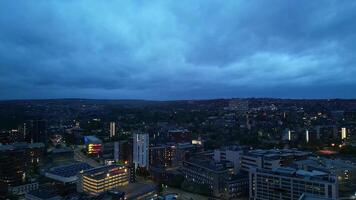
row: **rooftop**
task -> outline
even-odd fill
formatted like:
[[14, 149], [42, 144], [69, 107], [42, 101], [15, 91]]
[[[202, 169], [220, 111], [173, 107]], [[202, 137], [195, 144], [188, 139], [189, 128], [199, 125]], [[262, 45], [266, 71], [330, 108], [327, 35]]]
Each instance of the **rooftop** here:
[[127, 169], [126, 166], [122, 165], [109, 165], [105, 166], [102, 166], [94, 168], [88, 170], [84, 170], [83, 175], [88, 176], [89, 176], [94, 179], [99, 180], [105, 178], [108, 174], [111, 175], [121, 173], [125, 173]]
[[290, 167], [281, 167], [274, 170], [260, 169], [255, 169], [259, 172], [265, 173], [273, 175], [280, 175], [284, 176], [297, 178], [301, 179], [305, 179], [316, 180], [334, 183], [336, 181], [336, 177], [333, 176], [329, 173], [324, 172], [322, 171], [314, 170], [308, 171]]
[[65, 165], [53, 168], [48, 172], [50, 173], [58, 176], [65, 177], [69, 177], [76, 176], [80, 171], [85, 170], [92, 169], [93, 167], [86, 163], [79, 162], [73, 164]]
[[14, 143], [12, 144], [0, 145], [0, 151], [6, 151], [17, 150], [28, 149], [39, 148], [43, 148], [46, 146], [42, 143]]
[[295, 149], [271, 149], [267, 150], [257, 149], [256, 150], [252, 150], [245, 154], [246, 155], [256, 157], [260, 157], [271, 158], [278, 157], [299, 156], [307, 156], [312, 154], [310, 152], [302, 151]]
[[95, 136], [84, 136], [84, 139], [85, 143], [102, 143], [102, 140], [101, 140]]

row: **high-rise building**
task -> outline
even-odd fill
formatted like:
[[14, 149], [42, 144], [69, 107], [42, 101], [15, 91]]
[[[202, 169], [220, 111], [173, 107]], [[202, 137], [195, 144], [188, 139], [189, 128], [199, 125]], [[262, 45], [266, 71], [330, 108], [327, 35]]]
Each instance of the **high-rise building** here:
[[297, 200], [304, 194], [309, 194], [313, 195], [317, 197], [321, 197], [335, 200], [338, 199], [338, 185], [336, 177], [325, 172], [313, 170], [314, 171], [308, 171], [297, 169], [284, 167], [273, 170], [261, 169], [256, 168], [250, 171], [249, 176], [250, 183], [249, 184], [249, 193], [250, 199], [255, 200], [269, 199], [270, 200], [285, 200], [283, 199]]
[[148, 168], [149, 164], [149, 135], [146, 133], [135, 133], [133, 136], [133, 163], [135, 164], [135, 168], [137, 168], [139, 166]]
[[110, 122], [110, 138], [114, 137], [115, 135], [116, 137], [116, 123], [114, 122]]
[[23, 184], [27, 182], [27, 177], [30, 172], [38, 170], [44, 153], [45, 152], [43, 143], [34, 143], [30, 144], [24, 143], [16, 143], [9, 145], [0, 145], [0, 186], [6, 187], [11, 186], [17, 186]]
[[23, 131], [24, 131], [25, 138], [28, 143], [44, 143], [46, 146], [47, 142], [47, 136], [46, 121], [44, 120], [28, 120], [24, 125]]
[[309, 141], [309, 131], [307, 129], [305, 135], [306, 139], [305, 137], [306, 141], [307, 144]]
[[172, 144], [170, 145], [166, 144], [168, 145], [161, 145], [149, 148], [149, 163], [150, 167], [155, 166], [153, 167], [158, 167], [167, 168], [177, 166], [178, 161], [177, 163], [176, 149], [177, 149], [176, 145]]
[[341, 130], [341, 139], [343, 140], [347, 138], [347, 129], [344, 127], [342, 127]]

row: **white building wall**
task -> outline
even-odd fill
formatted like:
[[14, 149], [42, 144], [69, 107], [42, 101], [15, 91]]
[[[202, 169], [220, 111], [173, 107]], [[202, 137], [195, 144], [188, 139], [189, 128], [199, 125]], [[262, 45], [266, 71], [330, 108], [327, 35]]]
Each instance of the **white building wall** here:
[[133, 136], [133, 161], [135, 165], [135, 169], [136, 168], [139, 166], [148, 168], [149, 162], [149, 135], [146, 133], [135, 133]]

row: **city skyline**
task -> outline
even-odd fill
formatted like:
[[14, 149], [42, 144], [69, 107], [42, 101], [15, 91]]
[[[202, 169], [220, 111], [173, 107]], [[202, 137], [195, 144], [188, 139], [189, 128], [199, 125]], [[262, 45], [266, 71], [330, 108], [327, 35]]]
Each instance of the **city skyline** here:
[[353, 55], [356, 39], [354, 23], [356, 3], [351, 1], [300, 1], [296, 2], [284, 1], [227, 1], [223, 3], [216, 1], [162, 1], [158, 0], [149, 2], [111, 1], [104, 3], [81, 1], [39, 1], [35, 2], [21, 1], [4, 1], [0, 3], [0, 99], [41, 99], [64, 98], [167, 100], [184, 99], [205, 99], [243, 97], [303, 98], [355, 98], [356, 82], [356, 61]]

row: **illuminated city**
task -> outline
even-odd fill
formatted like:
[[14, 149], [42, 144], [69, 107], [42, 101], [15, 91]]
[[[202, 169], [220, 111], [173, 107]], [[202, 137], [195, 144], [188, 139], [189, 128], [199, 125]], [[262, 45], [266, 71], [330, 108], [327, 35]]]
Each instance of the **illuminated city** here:
[[249, 0], [184, 0], [180, 1], [162, 0], [145, 1], [29, 0], [2, 0], [0, 4], [0, 200], [312, 200], [356, 200], [356, 1], [316, 0]]

